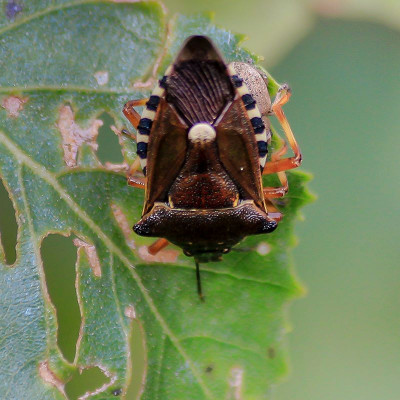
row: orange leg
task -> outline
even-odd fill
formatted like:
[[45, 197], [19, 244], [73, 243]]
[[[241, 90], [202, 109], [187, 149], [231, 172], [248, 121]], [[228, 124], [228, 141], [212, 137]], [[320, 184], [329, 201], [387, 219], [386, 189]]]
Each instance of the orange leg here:
[[283, 216], [281, 212], [277, 209], [275, 205], [270, 199], [266, 198], [265, 197], [265, 201], [268, 212], [268, 217], [278, 222], [282, 219]]
[[[277, 175], [281, 184], [281, 187], [264, 187], [263, 190], [264, 198], [268, 212], [268, 216], [277, 222], [281, 220], [283, 216], [281, 212], [277, 208], [271, 199], [283, 197], [288, 191], [288, 181], [286, 175], [284, 171], [279, 171]], [[272, 162], [278, 161], [287, 153], [288, 148], [285, 142], [281, 147], [281, 148], [272, 154], [271, 159]]]
[[149, 98], [144, 98], [146, 99], [134, 100], [130, 101], [126, 103], [123, 109], [123, 112], [126, 117], [131, 123], [134, 127], [136, 129], [140, 121], [141, 117], [139, 113], [134, 109], [134, 107], [143, 106], [147, 103], [148, 99]]
[[169, 245], [169, 241], [163, 238], [158, 238], [153, 244], [148, 247], [148, 252], [152, 255], [156, 255], [156, 254], [167, 246]]
[[[281, 186], [279, 187], [264, 187], [263, 189], [264, 197], [269, 198], [276, 198], [283, 197], [288, 191], [288, 181], [285, 172], [282, 171], [277, 173]], [[282, 156], [286, 154], [288, 148], [285, 143], [281, 148], [272, 154], [271, 158], [271, 162], [275, 162], [280, 160]]]
[[285, 172], [282, 171], [277, 173], [278, 177], [280, 181], [281, 185], [280, 187], [264, 187], [263, 190], [264, 197], [269, 198], [279, 198], [285, 196], [288, 191], [288, 181]]
[[[140, 114], [133, 108], [139, 106], [143, 106], [147, 103], [148, 99], [146, 98], [139, 100], [133, 100], [126, 103], [123, 109], [124, 114], [134, 127], [136, 130], [141, 118]], [[140, 166], [140, 159], [136, 158], [130, 168], [128, 175], [128, 184], [136, 188], [145, 189], [145, 184], [146, 180], [142, 177], [138, 177], [134, 176], [135, 172], [137, 171]], [[151, 255], [155, 255], [167, 246], [169, 245], [169, 241], [163, 238], [158, 238], [153, 244], [148, 247], [148, 251]], [[127, 131], [122, 132], [135, 140], [132, 135]]]
[[145, 178], [139, 177], [128, 176], [128, 185], [129, 185], [136, 188], [143, 189], [144, 191], [145, 187]]
[[132, 164], [129, 170], [128, 175], [127, 181], [129, 185], [136, 188], [145, 189], [145, 179], [144, 177], [140, 177], [134, 176], [134, 175], [140, 166], [140, 159], [136, 158], [134, 162]]
[[280, 123], [283, 129], [287, 139], [294, 153], [295, 156], [284, 159], [280, 159], [272, 160], [266, 164], [264, 170], [263, 174], [268, 174], [275, 173], [295, 168], [301, 164], [302, 158], [301, 152], [290, 126], [288, 121], [281, 107], [289, 100], [291, 94], [290, 89], [287, 85], [283, 85], [278, 92], [277, 97], [272, 106], [272, 110], [276, 116]]

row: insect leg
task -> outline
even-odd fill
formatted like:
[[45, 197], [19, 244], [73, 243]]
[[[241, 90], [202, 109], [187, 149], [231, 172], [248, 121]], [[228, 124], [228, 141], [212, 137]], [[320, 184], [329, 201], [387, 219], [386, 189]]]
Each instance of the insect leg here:
[[132, 133], [127, 130], [128, 129], [123, 129], [122, 128], [121, 133], [129, 138], [135, 142], [136, 142], [136, 136]]
[[136, 129], [140, 121], [141, 117], [139, 113], [134, 109], [134, 107], [143, 106], [147, 103], [149, 99], [145, 98], [146, 99], [134, 100], [129, 101], [124, 105], [123, 112], [126, 117]]
[[282, 85], [272, 106], [272, 110], [279, 121], [283, 129], [290, 146], [294, 152], [294, 156], [284, 159], [272, 160], [265, 165], [263, 174], [269, 174], [296, 168], [301, 164], [302, 158], [301, 152], [287, 119], [281, 107], [289, 100], [291, 93], [290, 88], [286, 85]]
[[281, 212], [277, 209], [275, 205], [269, 198], [265, 197], [266, 209], [267, 207], [268, 213], [268, 217], [269, 217], [275, 221], [278, 222], [282, 219], [283, 216]]
[[[264, 187], [263, 189], [264, 197], [272, 198], [276, 198], [283, 197], [287, 193], [288, 189], [288, 181], [285, 172], [281, 171], [276, 173], [281, 184], [281, 187]], [[271, 158], [271, 162], [275, 162], [280, 160], [283, 155], [285, 155], [288, 149], [285, 143], [281, 148], [272, 154]]]
[[196, 271], [197, 289], [198, 295], [201, 301], [203, 302], [205, 301], [204, 296], [202, 292], [201, 280], [200, 271], [200, 267], [198, 262], [196, 261], [195, 260], [196, 267]]
[[132, 186], [133, 187], [141, 189], [145, 189], [145, 179], [146, 178], [129, 176], [127, 182], [128, 180], [128, 185]]
[[285, 196], [288, 191], [288, 181], [285, 172], [282, 171], [277, 173], [279, 179], [282, 186], [278, 187], [264, 187], [263, 189], [264, 197], [273, 198], [279, 198]]
[[167, 246], [169, 245], [169, 241], [163, 238], [158, 238], [154, 243], [149, 246], [148, 247], [148, 252], [152, 255], [156, 255], [156, 254]]
[[132, 164], [129, 170], [127, 178], [127, 181], [129, 185], [136, 188], [145, 189], [145, 179], [144, 177], [140, 177], [134, 176], [135, 172], [137, 171], [140, 166], [140, 159], [136, 158], [134, 162]]

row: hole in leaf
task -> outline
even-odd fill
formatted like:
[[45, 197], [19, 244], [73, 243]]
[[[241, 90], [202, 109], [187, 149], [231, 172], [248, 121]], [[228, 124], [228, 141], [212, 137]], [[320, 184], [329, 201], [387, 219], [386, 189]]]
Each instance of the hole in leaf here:
[[96, 367], [85, 369], [82, 372], [76, 371], [69, 382], [67, 382], [65, 386], [65, 390], [69, 400], [76, 400], [87, 392], [92, 392], [99, 388], [103, 385], [109, 382], [109, 378], [102, 372], [100, 368]]
[[1, 206], [0, 219], [0, 224], [1, 240], [4, 250], [6, 263], [9, 265], [13, 264], [16, 260], [17, 229], [16, 215], [15, 212], [14, 207], [9, 197], [8, 191], [6, 189], [1, 179], [0, 180], [0, 202]]
[[132, 330], [130, 341], [131, 357], [131, 368], [132, 374], [131, 381], [128, 387], [126, 397], [127, 400], [131, 400], [138, 399], [142, 389], [144, 378], [145, 378], [147, 365], [146, 364], [146, 357], [145, 334], [142, 326], [137, 319], [133, 319], [131, 328]]
[[115, 124], [113, 118], [109, 114], [104, 112], [98, 118], [104, 121], [103, 126], [99, 130], [98, 139], [97, 137], [98, 146], [97, 155], [100, 161], [103, 165], [108, 162], [115, 164], [119, 164], [123, 162], [123, 158], [120, 145], [118, 139], [117, 135], [111, 130], [111, 126]]
[[48, 291], [52, 302], [56, 309], [58, 325], [58, 335], [57, 339], [58, 345], [63, 355], [68, 361], [72, 362], [75, 356], [76, 344], [78, 338], [81, 320], [80, 310], [78, 305], [75, 287], [75, 278], [76, 248], [71, 237], [64, 237], [60, 235], [49, 235], [42, 242], [41, 250]]

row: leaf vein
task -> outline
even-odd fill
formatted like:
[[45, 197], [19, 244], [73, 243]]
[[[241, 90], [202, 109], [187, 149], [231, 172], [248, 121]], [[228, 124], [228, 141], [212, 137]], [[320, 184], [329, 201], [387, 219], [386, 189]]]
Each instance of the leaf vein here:
[[166, 338], [164, 334], [163, 336], [161, 345], [160, 358], [158, 365], [156, 376], [157, 376], [157, 380], [156, 385], [155, 392], [157, 396], [157, 399], [160, 399], [160, 392], [159, 394], [160, 382], [161, 378], [160, 378], [163, 362], [165, 351], [165, 346]]
[[[11, 338], [16, 335], [22, 332], [26, 331], [27, 327], [28, 327], [36, 322], [41, 318], [37, 317], [28, 322], [27, 324], [13, 332], [11, 332], [8, 334], [1, 337], [1, 342], [3, 342], [7, 339]], [[0, 352], [3, 348], [4, 347], [0, 347]]]
[[44, 166], [33, 160], [22, 151], [13, 141], [0, 131], [0, 138], [2, 142], [17, 159], [28, 167], [42, 179], [52, 186], [53, 188], [66, 203], [76, 214], [80, 218], [91, 228], [103, 242], [123, 263], [127, 267], [138, 286], [149, 308], [165, 333], [168, 336], [175, 347], [188, 364], [199, 386], [208, 398], [213, 399], [214, 397], [211, 392], [205, 384], [199, 372], [196, 368], [193, 362], [179, 342], [178, 338], [174, 334], [164, 319], [158, 311], [156, 306], [152, 298], [143, 283], [139, 275], [135, 270], [129, 259], [119, 248], [86, 213], [71, 197], [65, 189], [57, 180], [52, 173], [46, 170]]
[[45, 85], [43, 86], [20, 86], [0, 87], [0, 93], [19, 92], [34, 92], [43, 91], [66, 92], [82, 92], [102, 94], [120, 95], [132, 94], [132, 89], [123, 89], [121, 88], [117, 89], [102, 87], [103, 88], [86, 87], [77, 85], [63, 86], [58, 87], [58, 86]]
[[[36, 356], [28, 360], [27, 360], [14, 372], [12, 374], [8, 379], [8, 389], [4, 396], [4, 400], [6, 400], [7, 399], [10, 392], [14, 387], [14, 385], [12, 384], [17, 375], [27, 366], [31, 363], [36, 361]], [[13, 396], [12, 400], [15, 399]]]
[[225, 340], [218, 339], [214, 337], [199, 335], [192, 335], [194, 336], [189, 336], [181, 338], [180, 339], [181, 343], [185, 341], [195, 339], [199, 339], [208, 340], [223, 344], [228, 346], [233, 347], [245, 352], [248, 352], [261, 357], [263, 358], [267, 358], [267, 356], [263, 356], [262, 352], [259, 351], [261, 350], [254, 349], [247, 347], [231, 342], [229, 342]]
[[111, 279], [113, 296], [115, 301], [121, 326], [125, 335], [126, 344], [127, 348], [127, 353], [130, 355], [127, 357], [126, 372], [126, 380], [128, 380], [131, 373], [132, 373], [131, 368], [131, 358], [132, 356], [129, 347], [130, 334], [128, 330], [130, 328], [126, 326], [122, 312], [121, 303], [117, 295], [116, 288], [115, 280], [114, 265], [114, 258], [113, 254], [110, 255], [111, 259], [110, 261]]
[[[238, 280], [242, 280], [254, 283], [264, 284], [272, 287], [287, 291], [292, 291], [292, 289], [286, 286], [266, 280], [250, 278], [243, 276], [233, 274], [229, 272], [216, 270], [205, 266], [201, 266], [201, 271], [212, 273], [214, 274], [226, 276]], [[182, 264], [175, 264], [173, 265], [169, 265], [169, 268], [178, 268], [189, 269], [194, 271], [195, 267], [190, 265]], [[160, 265], [158, 265], [150, 264], [145, 267], [156, 267]]]

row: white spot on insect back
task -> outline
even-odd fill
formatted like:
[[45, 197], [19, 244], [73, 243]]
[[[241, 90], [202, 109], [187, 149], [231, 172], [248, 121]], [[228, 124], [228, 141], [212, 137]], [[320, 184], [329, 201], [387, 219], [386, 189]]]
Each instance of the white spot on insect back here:
[[108, 83], [109, 77], [109, 75], [107, 71], [99, 71], [95, 73], [94, 76], [97, 81], [97, 83], [101, 86], [102, 86]]
[[189, 131], [188, 137], [190, 141], [195, 142], [210, 142], [216, 139], [216, 133], [214, 128], [210, 125], [206, 123], [198, 123], [193, 126]]

